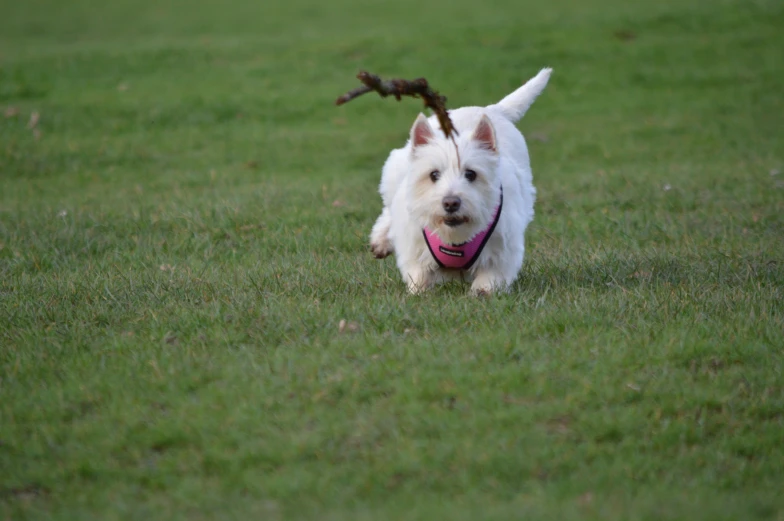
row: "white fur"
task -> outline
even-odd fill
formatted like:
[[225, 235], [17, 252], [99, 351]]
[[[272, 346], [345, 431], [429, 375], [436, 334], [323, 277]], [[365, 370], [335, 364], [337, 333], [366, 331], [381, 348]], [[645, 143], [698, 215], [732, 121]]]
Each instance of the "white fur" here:
[[[534, 215], [535, 189], [533, 185], [528, 152], [525, 140], [515, 125], [546, 86], [552, 70], [547, 68], [497, 104], [484, 107], [466, 107], [450, 111], [450, 116], [459, 133], [455, 144], [444, 136], [434, 115], [426, 121], [421, 114], [412, 128], [411, 137], [405, 147], [391, 151], [383, 168], [380, 188], [384, 208], [370, 234], [372, 251], [380, 258], [394, 253], [402, 276], [412, 293], [420, 292], [441, 281], [464, 277], [472, 281], [472, 293], [483, 294], [506, 290], [520, 272], [524, 255], [524, 232]], [[503, 185], [504, 204], [497, 226], [476, 263], [464, 272], [439, 268], [427, 248], [422, 232], [426, 225], [446, 243], [458, 244], [469, 240], [488, 227], [498, 200]], [[442, 222], [446, 213], [441, 202], [445, 196], [456, 196], [463, 200], [458, 215], [467, 219], [465, 224], [451, 228]], [[490, 144], [476, 137], [477, 128], [483, 120], [490, 125], [494, 139]], [[467, 168], [478, 173], [476, 181], [470, 183], [464, 174]], [[435, 170], [441, 174], [434, 183], [428, 175]]]

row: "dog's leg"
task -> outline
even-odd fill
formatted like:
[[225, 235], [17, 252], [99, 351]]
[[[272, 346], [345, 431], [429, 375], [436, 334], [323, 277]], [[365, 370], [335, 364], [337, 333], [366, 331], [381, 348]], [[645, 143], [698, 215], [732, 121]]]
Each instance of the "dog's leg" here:
[[502, 272], [490, 269], [484, 269], [477, 272], [471, 287], [471, 293], [476, 296], [487, 296], [496, 293], [504, 293], [509, 290], [510, 284], [514, 277], [505, 276]]
[[370, 237], [371, 250], [377, 259], [383, 259], [395, 251], [389, 238], [389, 234], [391, 222], [390, 212], [385, 206], [372, 229]]
[[405, 277], [409, 293], [413, 295], [420, 294], [426, 291], [432, 287], [435, 281], [434, 273], [418, 264], [413, 264], [408, 266], [402, 271], [405, 273]]
[[472, 295], [483, 296], [495, 293], [504, 293], [508, 292], [512, 284], [516, 279], [523, 263], [525, 248], [521, 234], [516, 241], [507, 242], [504, 251], [485, 251], [488, 255], [484, 262], [478, 265], [474, 275], [471, 289]]

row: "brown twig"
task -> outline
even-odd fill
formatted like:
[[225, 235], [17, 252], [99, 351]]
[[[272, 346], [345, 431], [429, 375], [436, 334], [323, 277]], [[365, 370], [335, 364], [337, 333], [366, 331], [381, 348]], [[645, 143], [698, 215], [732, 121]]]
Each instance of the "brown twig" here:
[[425, 107], [433, 110], [437, 117], [440, 126], [446, 137], [453, 139], [458, 133], [449, 117], [446, 105], [446, 97], [431, 89], [426, 79], [420, 78], [413, 80], [394, 79], [382, 80], [378, 76], [362, 70], [356, 77], [365, 85], [352, 90], [341, 96], [336, 101], [336, 105], [341, 105], [363, 94], [373, 91], [377, 92], [381, 97], [394, 96], [399, 102], [402, 96], [409, 96], [423, 99]]

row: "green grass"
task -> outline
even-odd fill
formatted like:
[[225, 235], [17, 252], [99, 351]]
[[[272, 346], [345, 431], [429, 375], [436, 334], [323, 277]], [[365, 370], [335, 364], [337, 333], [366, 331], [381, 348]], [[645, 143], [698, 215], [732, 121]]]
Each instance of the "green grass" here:
[[[667, 0], [646, 3], [611, 0], [380, 2], [119, 0], [111, 2], [3, 1], [0, 19], [0, 152], [0, 519], [595, 519], [784, 519], [784, 66], [784, 4], [776, 0]], [[425, 76], [449, 97], [450, 106], [493, 103], [548, 64], [556, 69], [548, 88], [519, 126], [528, 138], [539, 197], [523, 271], [511, 294], [478, 301], [459, 283], [409, 298], [392, 261], [374, 261], [365, 240], [380, 207], [376, 187], [387, 152], [403, 143], [420, 105], [364, 98], [337, 109], [333, 98], [353, 86], [360, 67], [388, 76]], [[339, 332], [340, 320], [356, 323], [356, 331]], [[34, 130], [27, 127], [33, 111], [41, 116]]]

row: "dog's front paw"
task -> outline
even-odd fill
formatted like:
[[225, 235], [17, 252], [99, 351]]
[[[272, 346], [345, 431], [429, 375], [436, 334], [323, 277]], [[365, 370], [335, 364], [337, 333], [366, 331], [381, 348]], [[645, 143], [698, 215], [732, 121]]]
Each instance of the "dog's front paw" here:
[[421, 285], [410, 283], [406, 286], [410, 295], [421, 295], [425, 293], [429, 290], [431, 286], [422, 284]]
[[472, 295], [479, 298], [490, 297], [493, 293], [493, 289], [491, 288], [473, 288], [472, 286], [471, 293]]
[[384, 239], [377, 242], [372, 242], [370, 246], [371, 251], [376, 259], [382, 259], [388, 256], [394, 252], [392, 245], [388, 239]]
[[471, 294], [478, 297], [487, 297], [496, 294], [508, 292], [509, 286], [503, 278], [495, 277], [488, 274], [479, 274], [472, 283]]
[[407, 286], [409, 294], [414, 295], [422, 294], [432, 287], [434, 283], [433, 273], [423, 269], [414, 268], [407, 271]]
[[370, 239], [371, 251], [377, 259], [382, 259], [390, 255], [394, 250], [392, 243], [389, 238], [390, 224], [391, 223], [389, 210], [385, 207], [374, 225], [370, 235]]

